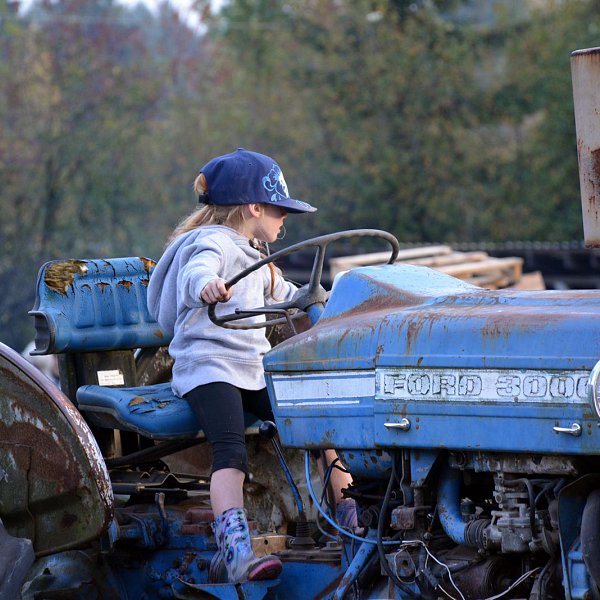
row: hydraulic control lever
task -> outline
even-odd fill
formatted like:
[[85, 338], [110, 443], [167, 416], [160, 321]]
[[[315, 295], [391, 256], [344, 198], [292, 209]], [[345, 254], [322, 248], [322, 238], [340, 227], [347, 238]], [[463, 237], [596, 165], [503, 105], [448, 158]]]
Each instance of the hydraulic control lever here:
[[271, 421], [264, 421], [259, 428], [260, 435], [265, 439], [270, 440], [279, 462], [291, 489], [298, 511], [298, 517], [296, 523], [296, 536], [290, 541], [289, 545], [293, 547], [315, 547], [315, 542], [309, 534], [309, 526], [306, 515], [303, 501], [288, 466], [277, 438], [277, 426]]

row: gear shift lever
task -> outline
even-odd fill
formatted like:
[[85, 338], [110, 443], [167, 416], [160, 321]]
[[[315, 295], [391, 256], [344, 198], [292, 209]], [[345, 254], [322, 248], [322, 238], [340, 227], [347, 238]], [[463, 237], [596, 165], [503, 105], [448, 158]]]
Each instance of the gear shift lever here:
[[309, 534], [309, 525], [307, 520], [303, 501], [298, 490], [297, 486], [294, 481], [289, 467], [286, 462], [281, 448], [277, 439], [277, 426], [271, 421], [264, 421], [259, 428], [260, 435], [265, 439], [270, 440], [279, 462], [289, 484], [297, 506], [298, 512], [298, 517], [296, 523], [296, 536], [289, 542], [289, 546], [306, 548], [315, 546], [315, 542]]

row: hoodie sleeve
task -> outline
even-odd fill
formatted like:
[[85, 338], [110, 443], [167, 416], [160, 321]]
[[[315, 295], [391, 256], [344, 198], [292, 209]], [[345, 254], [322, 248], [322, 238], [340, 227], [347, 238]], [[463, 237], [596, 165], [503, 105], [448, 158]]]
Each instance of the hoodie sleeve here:
[[[272, 272], [266, 265], [263, 269], [264, 277], [265, 300], [267, 305], [290, 300], [298, 289], [298, 287], [292, 283], [284, 279], [280, 273], [276, 273], [272, 276]], [[272, 287], [272, 277], [274, 278]], [[270, 293], [272, 289], [274, 293]]]
[[182, 250], [180, 258], [180, 267], [178, 278], [178, 301], [187, 307], [200, 307], [205, 305], [201, 298], [201, 292], [208, 282], [215, 278], [222, 277], [226, 267], [226, 255], [222, 247], [213, 239], [204, 238]]

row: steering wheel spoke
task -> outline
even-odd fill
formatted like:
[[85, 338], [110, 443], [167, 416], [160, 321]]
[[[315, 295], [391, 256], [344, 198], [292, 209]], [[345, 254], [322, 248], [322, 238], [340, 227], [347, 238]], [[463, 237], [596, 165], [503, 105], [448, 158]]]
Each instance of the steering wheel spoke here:
[[235, 315], [242, 319], [260, 315], [280, 315], [280, 317], [266, 320], [265, 326], [272, 326], [286, 324], [289, 326], [294, 335], [297, 333], [293, 320], [304, 315], [304, 312], [290, 312], [294, 309], [276, 308], [272, 306], [267, 306], [257, 309], [235, 309]]

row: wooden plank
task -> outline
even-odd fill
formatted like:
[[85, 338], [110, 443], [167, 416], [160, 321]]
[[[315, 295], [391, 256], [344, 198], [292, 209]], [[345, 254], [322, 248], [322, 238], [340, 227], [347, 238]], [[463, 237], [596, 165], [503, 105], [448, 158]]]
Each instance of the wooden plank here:
[[[345, 264], [349, 263], [353, 266], [360, 266], [380, 264], [387, 262], [390, 255], [389, 251], [337, 257], [331, 259], [330, 263], [334, 264], [341, 263]], [[450, 254], [452, 251], [451, 247], [446, 245], [438, 245], [436, 246], [425, 246], [423, 247], [400, 249], [396, 262], [401, 261], [435, 255]]]
[[436, 245], [434, 246], [426, 246], [411, 248], [400, 249], [397, 257], [396, 262], [407, 260], [421, 258], [419, 257], [446, 255], [452, 253], [452, 248], [447, 245]]
[[445, 255], [427, 257], [406, 261], [413, 265], [424, 266], [435, 268], [442, 266], [461, 263], [470, 262], [482, 261], [489, 258], [489, 254], [482, 252], [470, 252], [466, 253], [462, 252], [455, 252]]
[[[478, 286], [493, 289], [503, 288], [516, 285], [522, 278], [523, 259], [518, 257], [495, 258], [482, 251], [470, 252], [459, 252], [446, 245], [436, 245], [402, 249], [395, 263], [411, 264], [430, 267]], [[389, 252], [374, 253], [351, 256], [336, 257], [330, 260], [331, 278], [335, 277], [338, 273], [355, 267], [380, 264], [384, 264], [389, 256]], [[528, 284], [539, 286], [539, 280]]]
[[513, 285], [510, 286], [510, 289], [521, 290], [540, 291], [546, 289], [545, 281], [540, 271], [534, 271], [536, 272], [527, 273], [523, 274], [520, 280]]
[[462, 279], [463, 281], [482, 288], [493, 290], [505, 288], [511, 284], [512, 279], [499, 273], [493, 273], [493, 274], [474, 276], [476, 277], [467, 277]]
[[477, 274], [488, 273], [494, 270], [503, 272], [510, 271], [514, 272], [514, 281], [518, 280], [522, 273], [523, 259], [518, 257], [496, 258], [490, 257], [486, 260], [439, 267], [438, 270], [459, 278], [471, 277]]
[[[381, 252], [357, 255], [344, 256], [332, 258], [329, 262], [331, 275], [332, 278], [340, 272], [359, 266], [368, 266], [372, 265], [385, 264], [389, 258], [391, 252]], [[412, 248], [401, 249], [395, 262], [403, 262], [424, 257], [443, 255], [452, 253], [452, 247], [445, 245], [438, 245], [434, 246], [427, 246]]]

